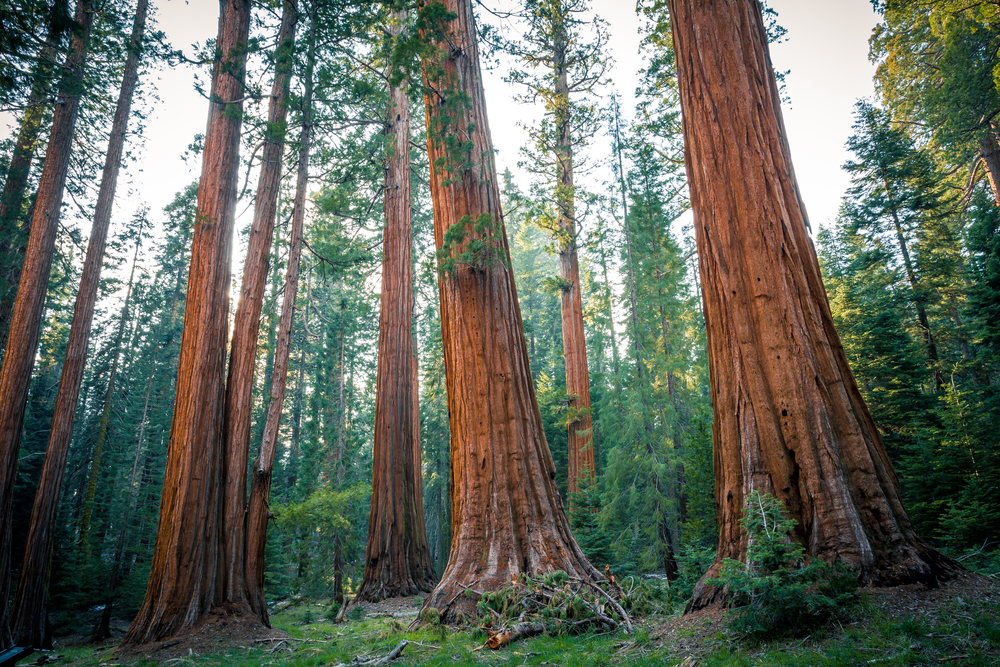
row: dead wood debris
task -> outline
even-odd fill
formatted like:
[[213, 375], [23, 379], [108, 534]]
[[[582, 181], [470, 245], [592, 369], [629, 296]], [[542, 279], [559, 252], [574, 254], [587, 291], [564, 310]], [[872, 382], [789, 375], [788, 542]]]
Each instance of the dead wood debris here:
[[489, 635], [486, 643], [477, 650], [485, 648], [496, 649], [520, 639], [547, 633], [558, 634], [563, 632], [576, 633], [592, 627], [601, 627], [611, 631], [623, 629], [631, 635], [633, 628], [628, 613], [612, 593], [617, 594], [621, 589], [611, 577], [607, 582], [613, 593], [605, 590], [598, 584], [568, 575], [562, 571], [540, 576], [522, 575], [508, 587], [483, 595], [479, 603], [479, 610], [490, 619], [482, 629]]
[[406, 646], [410, 643], [406, 640], [402, 640], [395, 648], [383, 657], [376, 657], [364, 658], [360, 656], [355, 656], [350, 663], [340, 663], [333, 667], [383, 667], [401, 656]]

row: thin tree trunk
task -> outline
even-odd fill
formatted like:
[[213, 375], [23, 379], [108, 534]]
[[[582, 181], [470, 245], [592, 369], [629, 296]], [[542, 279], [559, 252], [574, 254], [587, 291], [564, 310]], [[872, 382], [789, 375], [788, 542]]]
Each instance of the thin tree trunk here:
[[298, 15], [296, 0], [284, 0], [282, 16], [275, 52], [275, 73], [255, 204], [255, 211], [244, 267], [240, 297], [235, 315], [226, 388], [223, 431], [225, 446], [225, 487], [223, 504], [221, 569], [225, 602], [243, 605], [247, 600], [244, 572], [246, 511], [247, 507], [246, 481], [252, 410], [254, 377], [263, 297], [268, 275], [268, 263], [274, 230], [281, 177], [295, 32]]
[[688, 174], [699, 256], [710, 366], [717, 507], [720, 536], [716, 562], [695, 589], [689, 611], [721, 599], [726, 595], [706, 582], [717, 575], [724, 558], [745, 560], [747, 536], [739, 521], [746, 497], [754, 490], [774, 494], [798, 524], [794, 533], [812, 558], [841, 560], [856, 570], [862, 583], [889, 585], [917, 581], [933, 583], [955, 571], [957, 564], [928, 546], [915, 533], [900, 500], [898, 483], [876, 428], [854, 380], [833, 323], [815, 252], [807, 232], [807, 219], [794, 176], [760, 6], [756, 0], [668, 0], [678, 67]]
[[[409, 143], [409, 100], [405, 88], [390, 86], [387, 135], [384, 238], [373, 454], [373, 474], [364, 575], [355, 599], [373, 602], [388, 598], [414, 595], [432, 590], [436, 580], [422, 519], [421, 486], [419, 448], [419, 413], [414, 380], [414, 349], [412, 337], [412, 307], [413, 301], [411, 255], [412, 242]], [[393, 13], [391, 34], [400, 34], [406, 21], [406, 11]]]
[[260, 451], [253, 467], [250, 497], [246, 513], [245, 579], [248, 599], [251, 608], [269, 627], [269, 621], [264, 591], [266, 532], [269, 513], [268, 506], [274, 460], [286, 386], [291, 344], [292, 327], [297, 293], [307, 190], [312, 121], [313, 72], [315, 67], [315, 16], [309, 26], [307, 65], [304, 84], [305, 90], [302, 105], [302, 128], [300, 136], [297, 180], [290, 235], [288, 261], [284, 286], [281, 316], [278, 330], [270, 397]]
[[38, 144], [38, 138], [44, 118], [49, 110], [49, 104], [45, 99], [52, 72], [52, 64], [56, 56], [56, 49], [52, 44], [54, 29], [49, 30], [49, 40], [41, 50], [38, 66], [29, 96], [27, 108], [23, 115], [9, 165], [3, 191], [0, 195], [0, 280], [0, 348], [5, 344], [8, 326], [19, 282], [25, 243], [30, 232], [31, 218], [29, 214], [19, 224], [32, 163]]
[[559, 266], [563, 347], [569, 412], [571, 417], [568, 423], [568, 490], [570, 494], [577, 492], [580, 480], [586, 478], [592, 483], [595, 478], [595, 461], [592, 443], [592, 423], [588, 365], [582, 309], [582, 294], [579, 273], [575, 211], [575, 193], [568, 76], [566, 54], [568, 39], [560, 9], [553, 10], [560, 16], [553, 20], [554, 47], [553, 52], [553, 70], [556, 76], [556, 96], [555, 109], [557, 138], [555, 150], [557, 176], [556, 193], [558, 216]]
[[218, 575], [222, 486], [224, 480], [222, 427], [233, 221], [236, 200], [239, 150], [246, 53], [250, 16], [250, 0], [222, 0], [208, 124], [203, 153], [203, 169], [200, 184], [177, 378], [177, 386], [157, 535], [145, 598], [122, 643], [128, 646], [140, 645], [190, 630], [219, 601], [222, 593]]
[[124, 513], [116, 542], [113, 563], [105, 596], [105, 604], [99, 626], [93, 641], [102, 641], [111, 637], [110, 626], [111, 613], [120, 575], [125, 549], [125, 540], [128, 526], [132, 521], [132, 508], [135, 501], [136, 483], [141, 452], [149, 414], [154, 379], [156, 375], [156, 361], [160, 348], [159, 341], [162, 336], [163, 320], [161, 320], [152, 347], [150, 369], [139, 432], [136, 441], [136, 449], [130, 474]]
[[[463, 267], [438, 278], [451, 438], [452, 474], [452, 542], [449, 562], [440, 582], [423, 606], [439, 610], [446, 621], [461, 613], [471, 616], [475, 603], [463, 593], [469, 584], [484, 592], [505, 586], [521, 572], [536, 574], [560, 570], [592, 581], [601, 578], [574, 540], [555, 483], [556, 472], [545, 438], [530, 371], [522, 321], [507, 245], [481, 78], [475, 25], [470, 0], [447, 0], [444, 7], [458, 16], [446, 29], [448, 42], [441, 44], [441, 62], [425, 63], [425, 78], [439, 67], [444, 74], [428, 82], [442, 89], [425, 94], [436, 246], [442, 249], [448, 229], [486, 215], [496, 224], [490, 240], [498, 256], [477, 267]], [[437, 130], [446, 117], [451, 128], [463, 128], [463, 139], [471, 142], [470, 158], [481, 162], [474, 167], [446, 174], [438, 165], [451, 159]], [[460, 95], [468, 102], [450, 109], [442, 96]]]
[[991, 126], [990, 130], [985, 133], [980, 143], [980, 153], [987, 168], [987, 175], [994, 197], [996, 204], [1000, 207], [1000, 145], [998, 145], [997, 133], [997, 129]]
[[[936, 388], [939, 392], [943, 386], [943, 380], [938, 365], [939, 359], [935, 341], [930, 328], [925, 305], [925, 299], [918, 285], [919, 279], [915, 272], [896, 207], [892, 204], [890, 211], [898, 244], [909, 284], [913, 293], [914, 305], [917, 312], [918, 322], [922, 332], [930, 366]], [[892, 196], [887, 179], [883, 176], [883, 186], [887, 196], [891, 201]]]
[[[30, 234], [0, 373], [0, 600], [8, 600], [10, 585], [11, 507], [25, 408], [35, 357], [54, 249], [80, 97], [83, 93], [81, 85], [93, 15], [91, 0], [78, 0], [75, 17], [78, 26], [71, 39], [57, 105], [55, 109], [43, 171], [37, 195]], [[0, 644], [9, 645], [8, 613], [6, 604], [0, 604]]]

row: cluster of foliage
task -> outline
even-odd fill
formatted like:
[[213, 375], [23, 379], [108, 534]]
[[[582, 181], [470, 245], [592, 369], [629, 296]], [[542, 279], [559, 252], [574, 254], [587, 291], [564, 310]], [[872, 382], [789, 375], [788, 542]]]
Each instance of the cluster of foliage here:
[[708, 580], [712, 585], [726, 587], [733, 597], [734, 610], [730, 612], [730, 628], [741, 635], [762, 638], [806, 632], [844, 610], [856, 599], [857, 576], [841, 563], [832, 564], [807, 558], [803, 547], [794, 540], [792, 535], [796, 522], [785, 515], [780, 502], [772, 496], [755, 490], [748, 497], [741, 522], [748, 536], [746, 563], [726, 558], [718, 578]]

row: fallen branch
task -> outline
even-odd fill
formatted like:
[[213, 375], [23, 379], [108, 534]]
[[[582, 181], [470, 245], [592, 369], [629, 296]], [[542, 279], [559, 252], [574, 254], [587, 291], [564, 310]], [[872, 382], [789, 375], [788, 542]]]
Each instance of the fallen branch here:
[[545, 624], [538, 622], [526, 622], [519, 623], [509, 628], [504, 628], [492, 634], [488, 639], [484, 647], [496, 650], [507, 644], [520, 639], [539, 635], [545, 633]]
[[410, 643], [406, 640], [402, 640], [395, 648], [382, 658], [362, 658], [359, 656], [355, 656], [350, 663], [340, 663], [332, 667], [383, 667], [401, 656], [405, 647]]

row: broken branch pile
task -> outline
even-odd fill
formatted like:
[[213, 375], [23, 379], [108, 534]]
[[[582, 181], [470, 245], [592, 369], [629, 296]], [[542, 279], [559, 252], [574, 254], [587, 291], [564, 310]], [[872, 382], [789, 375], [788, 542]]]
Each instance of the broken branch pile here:
[[540, 576], [521, 575], [509, 586], [497, 591], [483, 594], [478, 604], [479, 611], [488, 619], [484, 629], [489, 636], [485, 647], [495, 649], [521, 638], [547, 633], [553, 635], [578, 633], [590, 628], [606, 628], [609, 632], [622, 628], [627, 632], [632, 633], [632, 625], [628, 614], [617, 598], [621, 589], [609, 580], [607, 592], [601, 585], [570, 576], [562, 571]]

